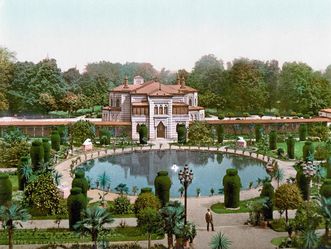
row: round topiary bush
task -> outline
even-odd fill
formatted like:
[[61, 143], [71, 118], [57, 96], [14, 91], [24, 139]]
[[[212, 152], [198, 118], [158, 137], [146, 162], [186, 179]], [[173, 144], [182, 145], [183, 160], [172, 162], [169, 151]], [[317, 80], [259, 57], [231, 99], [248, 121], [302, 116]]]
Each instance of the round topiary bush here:
[[170, 196], [171, 180], [169, 176], [167, 171], [161, 171], [157, 173], [157, 176], [154, 181], [155, 191], [156, 195], [159, 199], [161, 203], [162, 207], [163, 207], [169, 202]]
[[70, 194], [67, 200], [67, 205], [69, 217], [69, 227], [72, 231], [74, 225], [79, 221], [82, 220], [82, 211], [86, 208], [87, 204], [87, 202], [86, 198], [82, 192], [81, 188], [77, 187], [75, 187], [71, 189]]
[[42, 140], [42, 144], [44, 151], [44, 163], [45, 163], [49, 162], [50, 158], [51, 144], [50, 146], [49, 139], [47, 138], [43, 138]]
[[77, 187], [81, 189], [82, 194], [86, 197], [87, 197], [87, 192], [89, 188], [89, 184], [86, 178], [85, 179], [85, 174], [83, 170], [77, 170], [75, 173], [75, 177], [72, 182], [72, 188]]
[[287, 142], [287, 150], [288, 158], [290, 159], [294, 159], [295, 157], [295, 139], [291, 136], [289, 136], [286, 142]]
[[117, 214], [128, 214], [132, 212], [131, 203], [130, 205], [130, 200], [125, 196], [118, 196], [114, 201], [114, 212]]
[[51, 146], [53, 150], [58, 151], [60, 150], [60, 146], [61, 138], [58, 132], [56, 131], [52, 131], [51, 136]]
[[[19, 190], [24, 190], [25, 187], [28, 181], [27, 177], [26, 175], [30, 173], [26, 171], [29, 170], [27, 169], [31, 170], [30, 166], [29, 157], [25, 156], [23, 157], [21, 157], [20, 162], [18, 166], [17, 174], [18, 180], [18, 186]], [[25, 167], [29, 167], [28, 169]], [[23, 172], [24, 171], [26, 172]]]
[[161, 205], [159, 200], [154, 194], [150, 193], [141, 193], [137, 198], [134, 205], [134, 211], [137, 215], [139, 212], [139, 211], [148, 207], [158, 210], [160, 209]]
[[147, 193], [152, 193], [152, 188], [148, 187], [144, 187], [146, 188], [141, 188], [140, 194]]
[[30, 150], [30, 154], [33, 171], [41, 170], [43, 168], [44, 156], [44, 149], [41, 141], [39, 140], [34, 140], [32, 143], [31, 149]]
[[224, 137], [224, 129], [223, 125], [217, 125], [217, 137], [218, 143], [223, 143]]
[[303, 147], [303, 160], [305, 161], [309, 160], [313, 160], [314, 158], [314, 154], [315, 150], [312, 142], [310, 141], [306, 141]]
[[178, 143], [183, 144], [187, 143], [186, 142], [187, 132], [187, 128], [186, 130], [185, 124], [179, 124], [177, 129], [178, 139]]
[[263, 208], [263, 213], [265, 220], [272, 220], [273, 218], [273, 212], [274, 194], [274, 189], [270, 181], [263, 183], [263, 187], [260, 196], [263, 197], [267, 197], [267, 200]]
[[239, 207], [240, 196], [240, 192], [241, 182], [237, 169], [231, 168], [226, 170], [226, 174], [223, 178], [224, 198], [224, 204], [226, 208], [235, 208]]
[[308, 130], [307, 128], [307, 124], [300, 124], [299, 131], [299, 137], [300, 141], [305, 141], [307, 137]]
[[0, 205], [7, 205], [11, 202], [12, 198], [12, 185], [8, 174], [0, 174]]
[[297, 172], [296, 177], [296, 181], [297, 185], [300, 190], [301, 193], [304, 200], [308, 200], [309, 193], [310, 187], [310, 182], [308, 178], [306, 177], [301, 169], [300, 168]]
[[148, 130], [146, 125], [145, 124], [141, 124], [139, 128], [138, 134], [139, 132], [139, 138], [140, 144], [147, 144], [148, 138]]
[[277, 132], [273, 130], [273, 131], [270, 132], [269, 137], [269, 149], [272, 150], [276, 150], [277, 148]]
[[331, 178], [326, 178], [323, 183], [321, 187], [320, 188], [320, 195], [326, 198], [330, 198], [331, 196]]

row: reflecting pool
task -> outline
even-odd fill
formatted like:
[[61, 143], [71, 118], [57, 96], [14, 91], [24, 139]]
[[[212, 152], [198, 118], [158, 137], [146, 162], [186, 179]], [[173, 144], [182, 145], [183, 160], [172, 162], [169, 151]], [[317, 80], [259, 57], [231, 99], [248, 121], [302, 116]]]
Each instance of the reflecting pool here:
[[154, 151], [149, 151], [135, 152], [118, 155], [104, 157], [88, 161], [81, 165], [90, 181], [92, 187], [96, 187], [97, 178], [105, 172], [110, 176], [112, 191], [119, 183], [125, 183], [129, 188], [130, 194], [133, 186], [137, 186], [139, 189], [145, 187], [152, 187], [154, 191], [154, 179], [158, 171], [167, 170], [172, 181], [171, 192], [171, 197], [180, 197], [179, 189], [181, 185], [178, 179], [178, 172], [186, 163], [193, 170], [194, 176], [193, 183], [189, 186], [188, 193], [189, 196], [195, 196], [197, 187], [201, 189], [201, 195], [204, 196], [210, 195], [210, 190], [212, 187], [217, 195], [219, 189], [222, 188], [222, 180], [228, 168], [237, 168], [241, 180], [243, 189], [247, 189], [250, 182], [254, 182], [254, 187], [256, 184], [256, 179], [268, 176], [265, 170], [263, 162], [255, 159], [237, 155], [200, 151], [166, 150]]

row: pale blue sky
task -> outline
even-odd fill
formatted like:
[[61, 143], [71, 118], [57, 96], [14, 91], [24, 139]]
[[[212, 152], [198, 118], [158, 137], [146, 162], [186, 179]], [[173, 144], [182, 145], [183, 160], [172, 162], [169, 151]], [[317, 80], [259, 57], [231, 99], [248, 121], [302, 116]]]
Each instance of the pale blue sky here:
[[17, 53], [17, 59], [37, 62], [48, 56], [57, 59], [59, 65], [63, 70], [76, 66], [82, 70], [87, 63], [103, 60], [123, 63], [127, 61], [150, 62], [159, 70], [163, 67], [173, 70], [184, 68], [191, 70], [197, 60], [203, 55], [212, 53], [226, 62], [239, 57], [264, 60], [277, 59], [281, 62], [288, 61], [304, 61], [317, 70], [325, 69], [331, 62], [331, 0], [189, 0], [33, 0], [0, 0], [0, 46], [5, 46]]

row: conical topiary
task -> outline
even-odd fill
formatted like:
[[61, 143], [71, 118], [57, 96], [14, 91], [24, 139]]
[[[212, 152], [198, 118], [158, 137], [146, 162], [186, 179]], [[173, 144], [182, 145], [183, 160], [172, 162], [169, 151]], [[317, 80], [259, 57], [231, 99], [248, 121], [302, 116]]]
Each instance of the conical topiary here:
[[138, 134], [139, 132], [139, 138], [140, 144], [147, 144], [148, 138], [148, 130], [146, 125], [145, 124], [141, 124], [139, 128]]
[[310, 141], [306, 141], [303, 147], [303, 159], [304, 161], [313, 160], [314, 158], [314, 152], [315, 150], [312, 142]]
[[263, 208], [263, 213], [265, 220], [272, 220], [273, 218], [273, 212], [274, 194], [274, 189], [271, 183], [271, 182], [268, 181], [264, 183], [263, 186], [260, 196], [263, 197], [267, 197], [267, 200]]
[[286, 142], [287, 144], [287, 150], [288, 158], [290, 159], [294, 159], [295, 157], [295, 139], [291, 136], [289, 136]]
[[79, 221], [82, 220], [82, 211], [86, 208], [87, 204], [87, 200], [83, 193], [82, 192], [81, 188], [75, 187], [71, 189], [70, 194], [67, 200], [67, 205], [69, 217], [69, 227], [72, 231], [74, 225]]
[[58, 132], [59, 131], [52, 131], [51, 136], [51, 146], [53, 150], [58, 151], [60, 150], [60, 146], [61, 138]]
[[239, 207], [240, 196], [240, 192], [241, 182], [237, 169], [231, 168], [226, 170], [226, 174], [223, 178], [224, 198], [224, 204], [226, 208], [235, 208]]
[[[32, 174], [32, 170], [30, 165], [30, 158], [26, 156], [22, 157], [21, 158], [18, 167], [17, 173], [18, 179], [18, 186], [19, 190], [24, 190], [25, 187], [28, 181], [26, 173], [27, 174]], [[27, 171], [28, 170], [31, 172], [24, 172], [22, 171]], [[29, 168], [26, 168], [27, 167]]]
[[50, 146], [49, 139], [47, 138], [43, 138], [42, 140], [42, 144], [44, 151], [44, 163], [45, 163], [49, 162], [50, 158], [51, 144]]
[[186, 130], [185, 124], [179, 124], [177, 129], [178, 139], [178, 143], [181, 144], [185, 144], [186, 142], [187, 132], [187, 128]]
[[166, 205], [169, 202], [170, 196], [171, 180], [169, 176], [167, 171], [161, 171], [157, 173], [157, 176], [154, 181], [155, 191], [156, 195], [159, 199], [161, 203], [162, 207]]
[[41, 170], [43, 166], [44, 158], [44, 149], [40, 140], [36, 140], [32, 142], [32, 145], [30, 150], [30, 154], [32, 166], [33, 171]]
[[7, 205], [11, 202], [12, 198], [12, 184], [9, 178], [9, 175], [7, 174], [0, 174], [0, 206], [3, 205]]

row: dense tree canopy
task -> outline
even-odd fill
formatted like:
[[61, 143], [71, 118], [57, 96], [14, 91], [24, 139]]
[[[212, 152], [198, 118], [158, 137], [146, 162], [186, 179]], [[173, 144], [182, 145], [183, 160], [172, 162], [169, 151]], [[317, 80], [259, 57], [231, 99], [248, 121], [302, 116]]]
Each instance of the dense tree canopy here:
[[226, 63], [226, 68], [224, 68], [223, 61], [212, 54], [204, 55], [196, 63], [191, 73], [182, 68], [175, 72], [163, 68], [159, 71], [154, 68], [152, 64], [146, 63], [128, 62], [124, 64], [105, 61], [95, 62], [87, 64], [82, 74], [75, 67], [63, 72], [58, 68], [56, 60], [47, 58], [36, 64], [31, 62], [16, 62], [14, 53], [5, 48], [0, 47], [0, 111], [8, 111], [12, 113], [45, 113], [56, 110], [74, 112], [78, 109], [108, 104], [108, 90], [122, 84], [126, 75], [131, 83], [135, 75], [141, 75], [146, 81], [157, 80], [166, 84], [174, 84], [177, 77], [185, 79], [186, 83], [199, 91], [199, 105], [209, 108], [216, 108], [218, 112], [244, 112], [257, 113], [269, 110], [275, 110], [284, 115], [294, 112], [305, 114], [310, 113], [316, 113], [322, 108], [330, 106], [331, 102], [331, 64], [322, 72], [315, 71], [306, 64], [299, 62], [285, 62], [281, 69], [277, 60], [264, 61], [241, 58]]

